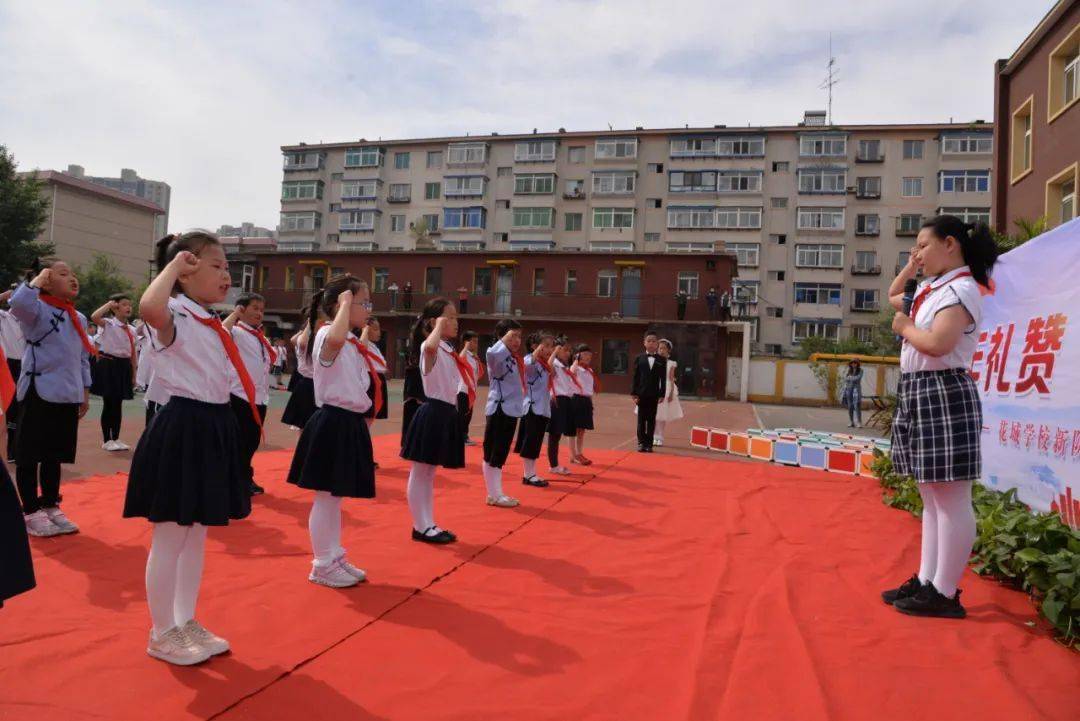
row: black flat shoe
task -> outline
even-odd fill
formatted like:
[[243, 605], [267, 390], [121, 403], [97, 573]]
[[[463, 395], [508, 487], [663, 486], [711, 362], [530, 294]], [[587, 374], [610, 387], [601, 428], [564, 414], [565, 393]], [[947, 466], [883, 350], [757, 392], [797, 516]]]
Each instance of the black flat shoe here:
[[249, 485], [249, 492], [251, 496], [260, 495], [265, 492], [264, 488], [253, 482]]
[[647, 452], [647, 449], [643, 446], [638, 446], [637, 451], [637, 452], [642, 453], [643, 453]]
[[420, 542], [439, 545], [443, 545], [451, 543], [457, 540], [455, 535], [443, 529], [438, 534], [429, 535], [425, 532], [421, 532], [414, 529], [412, 531], [412, 540]]
[[907, 615], [926, 617], [932, 617], [962, 619], [966, 617], [966, 611], [959, 602], [960, 593], [959, 589], [952, 598], [946, 597], [935, 588], [932, 583], [928, 583], [919, 590], [914, 596], [897, 600], [893, 605], [896, 610]]
[[531, 476], [526, 478], [524, 476], [521, 482], [525, 485], [536, 487], [549, 487], [549, 482], [545, 480], [537, 478], [536, 476]]
[[917, 575], [914, 575], [897, 588], [889, 590], [883, 591], [881, 595], [883, 602], [888, 605], [892, 605], [898, 600], [916, 595], [923, 585]]

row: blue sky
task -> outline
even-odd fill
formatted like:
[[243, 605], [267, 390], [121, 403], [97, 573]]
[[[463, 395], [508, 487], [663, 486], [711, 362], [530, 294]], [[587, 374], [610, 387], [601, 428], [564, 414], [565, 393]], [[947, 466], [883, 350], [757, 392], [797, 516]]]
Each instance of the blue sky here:
[[496, 2], [92, 2], [0, 0], [0, 142], [15, 153], [21, 168], [62, 169], [75, 162], [94, 175], [117, 175], [123, 166], [173, 185], [171, 229], [250, 221], [273, 227], [277, 219], [282, 144], [473, 133], [596, 129], [696, 125], [790, 124], [826, 102], [821, 84], [830, 32], [840, 67], [833, 112], [837, 122], [905, 122], [992, 119], [993, 62], [1010, 54], [1051, 6], [1051, 0], [906, 0], [844, 1], [758, 0], [754, 3], [531, 0]]

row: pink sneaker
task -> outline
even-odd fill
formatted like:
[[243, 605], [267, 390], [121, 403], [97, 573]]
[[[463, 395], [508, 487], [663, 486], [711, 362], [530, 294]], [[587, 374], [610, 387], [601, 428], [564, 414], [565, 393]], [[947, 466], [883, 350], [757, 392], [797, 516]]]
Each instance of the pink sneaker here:
[[333, 588], [343, 588], [357, 585], [359, 582], [357, 578], [346, 570], [339, 562], [335, 561], [324, 567], [313, 563], [311, 572], [309, 575], [309, 581], [321, 585]]

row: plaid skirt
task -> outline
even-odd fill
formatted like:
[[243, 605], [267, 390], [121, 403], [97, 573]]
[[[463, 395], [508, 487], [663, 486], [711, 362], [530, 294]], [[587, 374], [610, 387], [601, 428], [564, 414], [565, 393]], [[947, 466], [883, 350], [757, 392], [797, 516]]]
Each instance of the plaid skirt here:
[[981, 454], [982, 408], [976, 385], [965, 368], [941, 371], [923, 371], [902, 374], [897, 392], [897, 408], [892, 431], [892, 462], [897, 473], [913, 476], [918, 483], [927, 483], [977, 480], [981, 474]]

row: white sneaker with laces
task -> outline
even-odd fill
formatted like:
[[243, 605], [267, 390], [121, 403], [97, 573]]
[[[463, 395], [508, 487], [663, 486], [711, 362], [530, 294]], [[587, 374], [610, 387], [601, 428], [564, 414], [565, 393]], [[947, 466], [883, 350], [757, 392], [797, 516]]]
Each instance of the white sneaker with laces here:
[[39, 510], [35, 512], [24, 516], [24, 520], [26, 524], [26, 529], [28, 534], [35, 537], [50, 537], [63, 534], [65, 532], [54, 524], [44, 510]]
[[496, 497], [492, 496], [488, 496], [486, 500], [487, 505], [505, 508], [512, 508], [521, 504], [517, 499], [504, 495]]
[[349, 562], [344, 555], [335, 560], [340, 566], [344, 570], [350, 575], [355, 578], [358, 582], [362, 582], [366, 581], [366, 571], [357, 567]]
[[210, 653], [210, 655], [218, 655], [226, 652], [230, 650], [230, 646], [227, 640], [211, 632], [203, 626], [196, 620], [192, 619], [185, 624], [182, 629], [192, 641]]
[[309, 581], [321, 585], [333, 588], [343, 588], [353, 586], [358, 584], [358, 579], [342, 567], [336, 560], [327, 566], [319, 566], [313, 562], [312, 566], [312, 570], [309, 576]]
[[174, 665], [183, 666], [194, 665], [208, 660], [212, 655], [209, 650], [196, 643], [185, 631], [178, 626], [174, 627], [157, 637], [151, 629], [147, 652], [150, 656]]
[[62, 534], [70, 534], [79, 532], [79, 527], [71, 521], [67, 517], [59, 507], [44, 508], [43, 511], [54, 526], [58, 528]]

